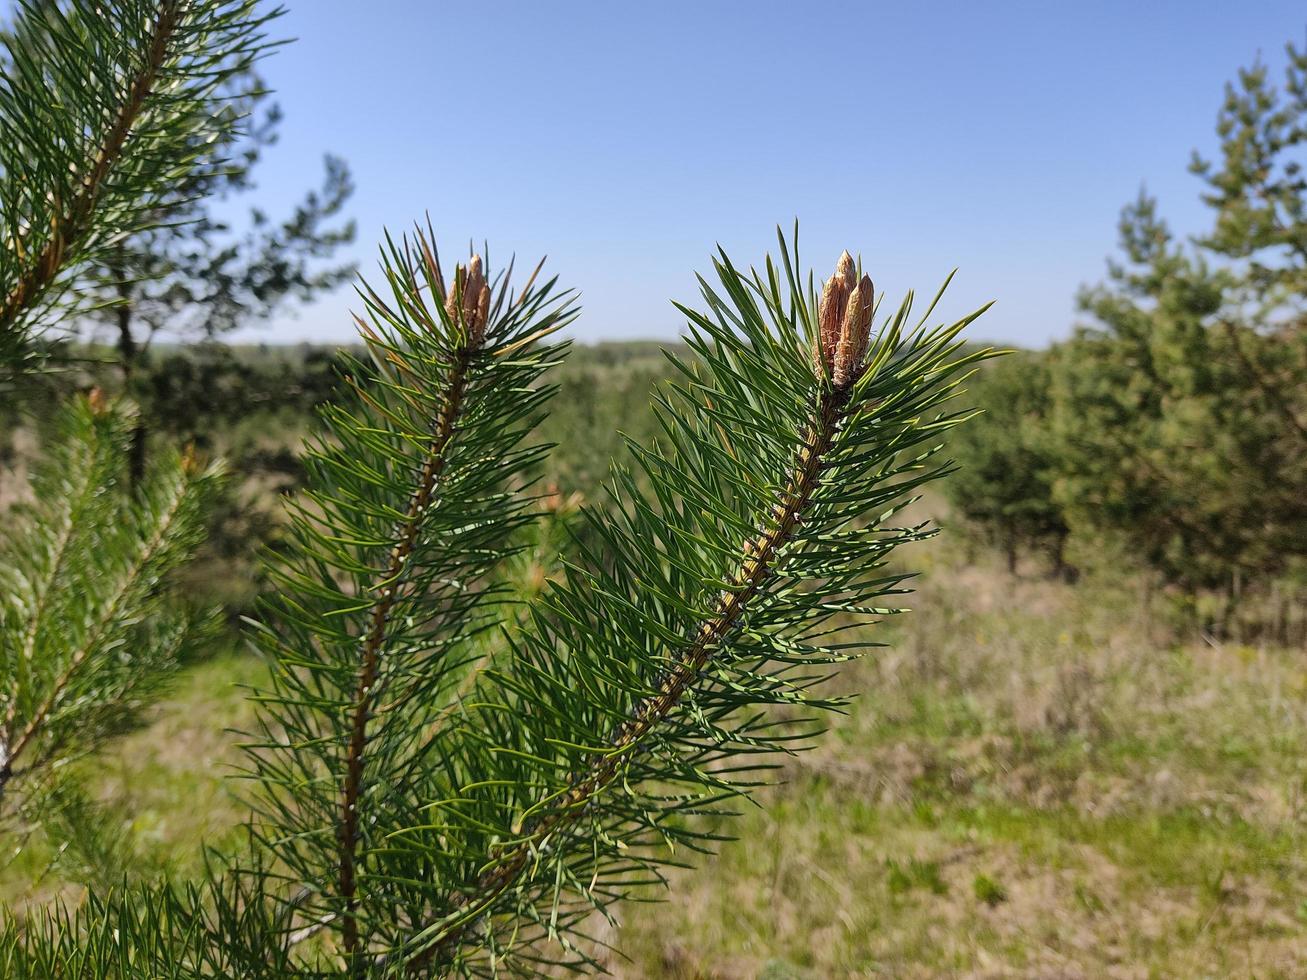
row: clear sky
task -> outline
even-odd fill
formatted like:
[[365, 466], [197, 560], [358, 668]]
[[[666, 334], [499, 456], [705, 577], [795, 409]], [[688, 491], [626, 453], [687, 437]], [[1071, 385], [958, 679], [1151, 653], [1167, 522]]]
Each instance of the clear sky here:
[[[976, 335], [1033, 345], [1064, 335], [1075, 320], [1074, 295], [1079, 284], [1098, 279], [1114, 246], [1117, 211], [1146, 183], [1178, 230], [1200, 230], [1199, 183], [1185, 169], [1192, 149], [1210, 151], [1223, 84], [1260, 55], [1279, 75], [1285, 42], [1307, 38], [1307, 8], [1299, 1], [842, 3], [718, 2], [421, 2], [417, 0], [287, 0], [291, 10], [279, 29], [299, 39], [264, 66], [286, 114], [282, 140], [262, 166], [257, 201], [278, 213], [318, 175], [323, 151], [341, 153], [355, 170], [360, 267], [370, 273], [382, 228], [403, 229], [428, 210], [447, 253], [488, 238], [493, 255], [550, 256], [550, 266], [583, 292], [581, 339], [675, 337], [682, 325], [669, 299], [688, 300], [716, 242], [746, 264], [774, 245], [774, 225], [800, 219], [802, 258], [824, 275], [844, 246], [855, 252], [893, 302], [909, 287], [931, 294], [951, 267], [960, 267], [948, 313], [998, 300]], [[345, 290], [238, 340], [349, 340], [351, 291]]]

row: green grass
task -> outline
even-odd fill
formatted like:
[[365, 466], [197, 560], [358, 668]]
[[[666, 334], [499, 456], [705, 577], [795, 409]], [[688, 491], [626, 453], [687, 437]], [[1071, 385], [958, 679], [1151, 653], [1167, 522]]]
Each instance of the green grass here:
[[1232, 976], [1295, 977], [1307, 971], [1303, 797], [1307, 720], [1301, 652], [1208, 646], [1176, 648], [1150, 640], [1146, 610], [1116, 589], [1011, 579], [995, 568], [967, 568], [944, 546], [914, 603], [918, 611], [893, 623], [894, 647], [855, 667], [840, 684], [863, 694], [820, 747], [796, 760], [784, 779], [732, 828], [738, 837], [700, 871], [679, 876], [665, 905], [629, 907], [619, 942], [631, 961], [611, 960], [612, 970], [622, 976], [753, 977], [781, 967], [796, 976]]

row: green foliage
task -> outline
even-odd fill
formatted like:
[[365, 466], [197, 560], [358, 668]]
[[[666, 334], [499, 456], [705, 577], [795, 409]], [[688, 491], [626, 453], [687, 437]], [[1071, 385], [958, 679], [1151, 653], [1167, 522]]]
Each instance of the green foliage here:
[[550, 380], [558, 386], [558, 396], [538, 431], [538, 438], [555, 446], [542, 465], [544, 477], [565, 492], [579, 491], [591, 503], [603, 502], [602, 488], [607, 479], [610, 462], [627, 459], [627, 439], [644, 444], [659, 433], [648, 407], [657, 387], [671, 378], [672, 370], [661, 348], [651, 344], [602, 344], [572, 349], [566, 361], [551, 374]]
[[[363, 830], [351, 869], [355, 899], [326, 905], [355, 971], [380, 958], [424, 972], [480, 974], [492, 964], [530, 971], [533, 955], [577, 962], [576, 937], [589, 913], [662, 876], [659, 867], [717, 839], [688, 817], [716, 810], [764, 778], [766, 753], [796, 749], [815, 730], [808, 711], [834, 704], [811, 690], [835, 663], [857, 652], [839, 639], [842, 621], [885, 612], [876, 601], [899, 591], [904, 575], [878, 570], [894, 546], [929, 534], [923, 527], [896, 529], [882, 524], [915, 489], [941, 471], [931, 463], [939, 433], [963, 416], [941, 410], [967, 358], [957, 356], [959, 324], [938, 331], [908, 330], [905, 303], [880, 333], [855, 384], [835, 389], [812, 369], [817, 297], [769, 262], [766, 277], [740, 275], [724, 256], [718, 267], [725, 298], [704, 284], [710, 314], [691, 313], [693, 361], [674, 360], [682, 382], [659, 401], [662, 441], [632, 449], [652, 491], [641, 492], [630, 470], [615, 470], [613, 507], [588, 514], [597, 542], [532, 609], [527, 627], [504, 637], [510, 652], [482, 670], [458, 710], [447, 713], [438, 689], [449, 667], [431, 664], [423, 675], [428, 697], [406, 705], [401, 690], [385, 691], [387, 710], [364, 745], [378, 783], [358, 796]], [[293, 864], [309, 873], [313, 892], [344, 836], [331, 830], [341, 782], [272, 773], [276, 783], [323, 799], [290, 824]], [[354, 630], [348, 655], [366, 680], [368, 646]], [[421, 643], [457, 664], [457, 636]], [[338, 739], [320, 766], [342, 765]], [[404, 756], [388, 749], [399, 727]]]
[[1052, 406], [1049, 366], [1044, 355], [1023, 352], [1000, 359], [976, 375], [970, 387], [971, 397], [982, 412], [954, 436], [949, 446], [958, 462], [958, 471], [942, 484], [954, 511], [978, 527], [1007, 554], [1010, 567], [1015, 567], [1019, 548], [1048, 549], [1056, 565], [1061, 566], [1063, 545], [1069, 531], [1052, 490], [1058, 450], [1048, 431]]
[[1307, 336], [1300, 328], [1263, 330], [1241, 318], [1235, 302], [1246, 282], [1177, 245], [1151, 200], [1143, 198], [1123, 213], [1121, 229], [1126, 262], [1112, 264], [1110, 284], [1085, 292], [1081, 302], [1102, 326], [1084, 329], [1054, 355], [1054, 430], [1061, 447], [1057, 492], [1070, 524], [1089, 534], [1110, 534], [1128, 542], [1129, 551], [1188, 592], [1218, 588], [1234, 593], [1243, 585], [1264, 585], [1307, 555], [1307, 430], [1299, 431], [1297, 419], [1307, 406]]
[[114, 0], [20, 1], [0, 63], [0, 362], [9, 368], [23, 353], [33, 331], [67, 310], [58, 303], [65, 288], [125, 237], [158, 221], [157, 204], [191, 175], [210, 142], [223, 139], [233, 123], [220, 102], [226, 81], [249, 67], [266, 46], [262, 29], [272, 14], [259, 14], [255, 0]]
[[1288, 44], [1284, 88], [1275, 88], [1266, 66], [1260, 63], [1240, 71], [1236, 82], [1228, 85], [1218, 118], [1219, 164], [1194, 154], [1190, 170], [1203, 178], [1208, 187], [1203, 201], [1215, 211], [1213, 229], [1198, 240], [1201, 248], [1234, 262], [1245, 312], [1256, 326], [1301, 321], [1301, 298], [1307, 294], [1307, 177], [1304, 173], [1304, 153], [1307, 149], [1307, 49]]
[[1242, 600], [1302, 576], [1307, 566], [1307, 333], [1301, 305], [1307, 282], [1307, 180], [1303, 175], [1307, 130], [1307, 54], [1289, 46], [1285, 87], [1276, 90], [1262, 65], [1243, 72], [1229, 88], [1216, 126], [1222, 143], [1217, 163], [1195, 158], [1192, 169], [1206, 181], [1214, 226], [1189, 243], [1175, 237], [1146, 193], [1124, 210], [1119, 221], [1121, 256], [1109, 262], [1106, 282], [1081, 292], [1080, 306], [1093, 320], [1045, 356], [1015, 359], [983, 375], [977, 397], [987, 413], [961, 434], [957, 448], [964, 469], [947, 487], [953, 507], [1005, 545], [1014, 563], [1017, 542], [1046, 542], [1058, 563], [1068, 532], [1081, 555], [1105, 546], [1148, 569], [1194, 608], [1203, 596], [1221, 594], [1225, 609], [1203, 616], [1204, 625], [1220, 633], [1231, 628]]
[[274, 917], [256, 889], [262, 878], [223, 874], [217, 869], [198, 885], [125, 884], [101, 894], [92, 893], [76, 909], [61, 908], [20, 926], [9, 915], [0, 925], [0, 974], [20, 980], [47, 980], [56, 976], [101, 980], [192, 980], [196, 977], [282, 978], [296, 975], [283, 944], [273, 940], [286, 934], [286, 923]]
[[429, 238], [420, 232], [415, 240], [389, 244], [384, 254], [385, 292], [363, 289], [370, 324], [361, 326], [372, 363], [353, 363], [350, 399], [323, 407], [324, 427], [306, 457], [308, 490], [292, 505], [292, 551], [271, 576], [276, 587], [259, 640], [280, 664], [254, 752], [257, 775], [266, 791], [259, 834], [308, 894], [298, 900], [304, 914], [339, 922], [347, 951], [359, 956], [380, 943], [399, 945], [406, 927], [404, 887], [380, 881], [375, 869], [393, 834], [420, 821], [443, 751], [433, 744], [439, 719], [455, 703], [464, 675], [480, 654], [479, 637], [495, 625], [496, 566], [516, 549], [512, 535], [530, 519], [520, 487], [545, 448], [523, 444], [552, 389], [537, 382], [562, 349], [542, 342], [575, 315], [567, 294], [557, 292], [553, 281], [512, 294], [508, 270], [484, 280], [485, 309], [476, 306], [478, 256], [448, 288]]
[[[227, 451], [244, 448], [219, 439], [224, 434], [246, 435], [251, 431], [266, 435], [271, 425], [277, 433], [303, 425], [334, 392], [351, 354], [324, 348], [309, 349], [300, 359], [265, 349], [235, 350], [227, 346], [209, 345], [201, 353], [192, 348], [156, 348], [140, 362], [137, 373], [137, 386], [149, 427], [172, 441], [194, 442], [199, 448]], [[258, 460], [249, 460], [248, 468], [258, 469]]]
[[203, 536], [205, 513], [221, 479], [221, 468], [175, 453], [159, 458], [133, 496], [124, 492], [124, 451], [133, 416], [125, 407], [107, 405], [98, 397], [77, 399], [64, 415], [61, 435], [32, 481], [32, 503], [13, 508], [7, 516], [0, 575], [0, 684], [2, 695], [0, 791], [8, 791], [19, 776], [29, 782], [138, 720], [141, 705], [156, 695], [204, 624], [205, 614], [187, 608], [173, 593], [173, 576]]
[[[690, 311], [689, 355], [670, 358], [679, 381], [657, 395], [660, 439], [631, 447], [633, 465], [614, 468], [610, 503], [584, 511], [576, 561], [526, 577], [519, 562], [540, 546], [528, 482], [544, 449], [526, 439], [552, 390], [542, 377], [562, 352], [546, 340], [573, 312], [553, 283], [512, 295], [506, 271], [485, 282], [479, 256], [447, 282], [424, 234], [384, 251], [385, 290], [363, 289], [368, 319], [359, 323], [372, 361], [355, 363], [346, 401], [323, 409], [324, 427], [307, 456], [307, 489], [292, 505], [292, 546], [272, 571], [277, 587], [255, 636], [277, 662], [250, 752], [258, 791], [252, 855], [238, 856], [195, 890], [149, 886], [106, 897], [58, 923], [3, 937], [16, 973], [65, 955], [109, 976], [131, 961], [165, 976], [185, 974], [395, 976], [534, 972], [547, 962], [582, 964], [585, 921], [723, 838], [724, 828], [698, 817], [722, 814], [768, 779], [775, 755], [801, 749], [819, 729], [813, 712], [843, 703], [817, 689], [836, 666], [864, 649], [846, 629], [890, 613], [908, 575], [885, 567], [895, 547], [931, 536], [928, 526], [895, 527], [894, 514], [945, 469], [939, 437], [968, 414], [947, 405], [971, 361], [957, 337], [968, 319], [948, 327], [912, 326], [910, 296], [866, 344], [873, 303], [868, 283], [835, 348], [820, 344], [817, 295], [786, 245], [782, 265], [743, 275], [722, 256], [717, 290], [704, 283], [705, 313]], [[551, 491], [543, 508], [568, 527], [574, 503]], [[506, 608], [503, 585], [527, 579], [529, 606]]]

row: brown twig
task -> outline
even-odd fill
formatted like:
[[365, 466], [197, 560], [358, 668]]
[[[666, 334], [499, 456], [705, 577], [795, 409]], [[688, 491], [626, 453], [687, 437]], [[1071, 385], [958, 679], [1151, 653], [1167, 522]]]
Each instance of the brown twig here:
[[345, 779], [341, 794], [341, 812], [338, 830], [339, 858], [339, 888], [346, 905], [342, 920], [342, 939], [347, 958], [357, 961], [360, 943], [357, 919], [358, 904], [356, 866], [360, 802], [368, 721], [372, 711], [374, 688], [378, 678], [389, 615], [399, 597], [400, 578], [417, 539], [423, 515], [431, 501], [435, 486], [446, 464], [448, 448], [455, 433], [464, 402], [471, 359], [481, 335], [471, 330], [470, 343], [457, 353], [452, 369], [448, 393], [435, 423], [426, 458], [389, 559], [377, 602], [373, 605], [362, 647], [361, 661], [351, 715]]

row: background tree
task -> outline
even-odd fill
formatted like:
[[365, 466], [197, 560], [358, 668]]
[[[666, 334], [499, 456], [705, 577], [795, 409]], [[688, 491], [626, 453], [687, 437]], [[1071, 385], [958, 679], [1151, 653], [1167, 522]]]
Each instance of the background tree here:
[[1216, 211], [1213, 230], [1198, 239], [1198, 246], [1235, 270], [1219, 322], [1229, 351], [1259, 411], [1271, 417], [1259, 432], [1270, 442], [1264, 448], [1265, 459], [1280, 480], [1279, 493], [1269, 498], [1271, 518], [1280, 526], [1295, 523], [1302, 534], [1285, 534], [1285, 544], [1296, 558], [1304, 555], [1307, 543], [1302, 489], [1307, 457], [1307, 49], [1288, 44], [1284, 87], [1278, 89], [1269, 82], [1267, 69], [1260, 64], [1239, 73], [1237, 84], [1228, 85], [1217, 128], [1221, 141], [1219, 164], [1195, 156], [1191, 167], [1209, 186], [1203, 200]]
[[1055, 424], [1060, 445], [1058, 496], [1071, 524], [1086, 535], [1117, 534], [1127, 537], [1129, 551], [1169, 580], [1190, 589], [1218, 586], [1241, 549], [1241, 523], [1229, 508], [1254, 501], [1237, 486], [1240, 479], [1214, 452], [1198, 452], [1199, 445], [1209, 445], [1221, 427], [1223, 400], [1233, 378], [1212, 347], [1218, 339], [1210, 324], [1221, 303], [1225, 280], [1175, 242], [1151, 199], [1144, 196], [1121, 214], [1120, 231], [1124, 260], [1109, 263], [1109, 283], [1081, 293], [1081, 308], [1094, 314], [1100, 326], [1082, 328], [1054, 357]]
[[[238, 227], [238, 200], [256, 190], [255, 171], [263, 153], [277, 142], [282, 114], [252, 68], [228, 80], [221, 111], [230, 121], [221, 138], [200, 148], [195, 167], [157, 203], [158, 212], [150, 228], [118, 242], [101, 270], [100, 298], [114, 334], [114, 345], [128, 392], [142, 403], [143, 412], [133, 437], [130, 471], [134, 480], [143, 472], [149, 418], [169, 427], [173, 434], [194, 437], [196, 433], [176, 430], [174, 419], [151, 403], [149, 381], [139, 378], [141, 358], [158, 333], [211, 344], [238, 327], [271, 316], [289, 299], [306, 300], [351, 278], [354, 263], [331, 264], [335, 252], [355, 238], [354, 222], [337, 220], [354, 189], [346, 163], [328, 154], [321, 187], [308, 192], [287, 218], [275, 221], [259, 207], [250, 208], [247, 221]], [[190, 397], [204, 399], [203, 389], [193, 389]], [[203, 345], [191, 356], [204, 356]]]
[[1213, 625], [1225, 629], [1241, 595], [1295, 569], [1307, 553], [1307, 454], [1298, 423], [1307, 395], [1307, 368], [1301, 320], [1267, 320], [1274, 308], [1286, 309], [1265, 269], [1230, 267], [1201, 240], [1191, 249], [1176, 241], [1147, 195], [1142, 197], [1121, 216], [1122, 261], [1110, 263], [1108, 283], [1083, 292], [1080, 305], [1098, 321], [1061, 347], [1054, 359], [1054, 426], [1060, 447], [1056, 493], [1071, 526], [1089, 535], [1108, 535], [1190, 597], [1215, 589], [1227, 600]]
[[1245, 326], [1265, 331], [1294, 326], [1301, 335], [1307, 292], [1307, 147], [1307, 48], [1286, 45], [1287, 63], [1283, 88], [1272, 85], [1267, 67], [1260, 63], [1240, 71], [1235, 82], [1228, 84], [1216, 124], [1220, 145], [1217, 161], [1207, 160], [1195, 151], [1190, 168], [1208, 186], [1202, 200], [1214, 211], [1213, 230], [1197, 239], [1199, 249], [1220, 256], [1234, 267], [1227, 298]]
[[942, 485], [953, 509], [1004, 551], [1010, 571], [1015, 571], [1021, 549], [1039, 549], [1049, 553], [1056, 575], [1065, 571], [1065, 545], [1069, 530], [1053, 491], [1056, 451], [1049, 425], [1052, 410], [1051, 379], [1046, 353], [1022, 352], [998, 360], [977, 374], [970, 385], [972, 397], [981, 413], [967, 425], [959, 428], [950, 445], [959, 467]]
[[1024, 534], [1098, 545], [1107, 540], [1193, 604], [1213, 592], [1224, 596], [1223, 606], [1205, 618], [1220, 631], [1230, 626], [1240, 599], [1275, 582], [1302, 578], [1307, 555], [1307, 198], [1307, 53], [1290, 44], [1284, 86], [1276, 88], [1262, 64], [1241, 72], [1227, 90], [1216, 124], [1221, 146], [1215, 163], [1195, 154], [1190, 167], [1207, 185], [1202, 200], [1212, 209], [1212, 230], [1189, 241], [1177, 239], [1146, 192], [1121, 212], [1120, 257], [1109, 261], [1106, 281], [1081, 291], [1078, 306], [1093, 319], [1043, 357], [1016, 359], [996, 366], [977, 381], [978, 398], [988, 413], [958, 435], [963, 468], [946, 486], [955, 509], [1010, 546]]

